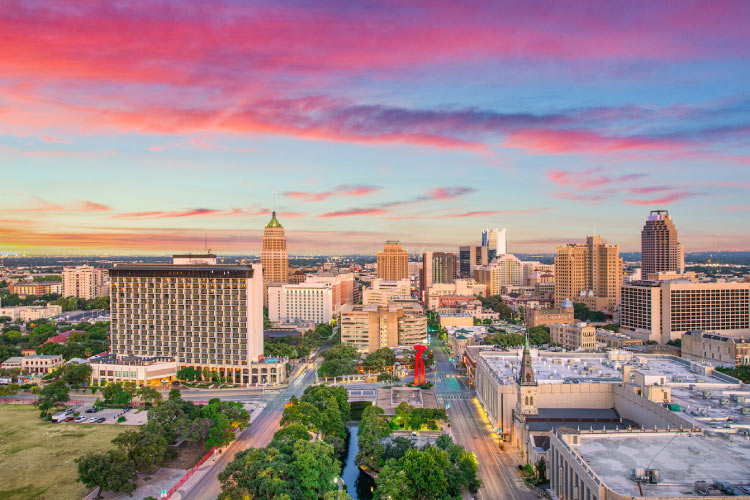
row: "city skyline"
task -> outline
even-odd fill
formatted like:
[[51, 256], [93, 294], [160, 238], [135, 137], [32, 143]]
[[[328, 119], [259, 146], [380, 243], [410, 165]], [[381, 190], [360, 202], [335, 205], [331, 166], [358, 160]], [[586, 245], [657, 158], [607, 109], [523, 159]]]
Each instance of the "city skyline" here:
[[74, 5], [64, 2], [14, 2], [0, 14], [4, 45], [0, 50], [0, 165], [4, 188], [0, 206], [0, 254], [162, 254], [211, 248], [223, 254], [258, 254], [264, 226], [275, 208], [286, 229], [290, 254], [374, 254], [386, 240], [400, 240], [410, 253], [457, 250], [460, 245], [479, 245], [481, 227], [508, 228], [510, 253], [554, 253], [557, 246], [598, 234], [627, 252], [639, 250], [641, 225], [650, 210], [669, 209], [687, 251], [749, 250], [750, 125], [746, 67], [750, 38], [743, 23], [750, 15], [748, 2], [706, 2], [549, 5], [545, 3], [436, 5], [286, 4], [221, 2], [205, 7], [189, 2], [166, 2], [162, 10], [136, 5]]

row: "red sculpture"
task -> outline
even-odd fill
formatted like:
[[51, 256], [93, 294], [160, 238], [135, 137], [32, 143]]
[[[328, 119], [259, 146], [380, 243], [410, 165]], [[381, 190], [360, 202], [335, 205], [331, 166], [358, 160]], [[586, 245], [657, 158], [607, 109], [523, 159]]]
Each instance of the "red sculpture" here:
[[422, 353], [426, 350], [426, 346], [422, 345], [416, 345], [414, 346], [416, 353], [415, 359], [414, 376], [414, 385], [424, 385], [426, 382], [424, 368], [424, 362], [422, 358]]

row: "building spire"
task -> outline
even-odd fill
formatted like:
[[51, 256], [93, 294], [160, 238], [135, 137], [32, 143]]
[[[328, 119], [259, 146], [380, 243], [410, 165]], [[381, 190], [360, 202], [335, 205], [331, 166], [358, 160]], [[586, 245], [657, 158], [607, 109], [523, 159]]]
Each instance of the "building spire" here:
[[536, 382], [532, 364], [529, 341], [528, 330], [525, 334], [525, 343], [522, 356], [521, 364], [521, 368], [519, 372], [519, 379], [518, 381], [521, 386], [533, 386], [537, 385]]

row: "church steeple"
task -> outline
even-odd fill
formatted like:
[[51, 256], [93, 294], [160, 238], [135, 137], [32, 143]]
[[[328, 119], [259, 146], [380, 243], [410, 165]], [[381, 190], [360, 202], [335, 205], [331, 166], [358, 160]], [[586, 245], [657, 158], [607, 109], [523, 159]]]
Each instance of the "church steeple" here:
[[532, 364], [529, 341], [528, 332], [525, 333], [525, 343], [521, 363], [521, 368], [519, 372], [519, 377], [518, 381], [521, 386], [535, 386], [537, 385], [534, 374]]

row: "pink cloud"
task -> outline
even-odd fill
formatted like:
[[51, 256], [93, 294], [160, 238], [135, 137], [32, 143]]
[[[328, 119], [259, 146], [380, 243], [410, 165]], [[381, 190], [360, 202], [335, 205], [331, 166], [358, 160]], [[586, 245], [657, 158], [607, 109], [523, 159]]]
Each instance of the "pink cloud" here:
[[635, 199], [628, 199], [624, 200], [626, 203], [634, 205], [664, 205], [669, 204], [688, 198], [694, 197], [699, 195], [698, 193], [684, 192], [675, 192], [664, 196], [652, 199], [639, 200]]
[[110, 206], [102, 204], [89, 201], [81, 201], [78, 208], [82, 211], [90, 212], [94, 212], [109, 211], [113, 209]]
[[[147, 211], [131, 212], [118, 214], [114, 217], [120, 218], [153, 219], [162, 219], [181, 218], [201, 216], [224, 217], [249, 217], [263, 215], [270, 215], [270, 210], [264, 209], [250, 211], [238, 208], [234, 208], [230, 210], [225, 210], [201, 208], [178, 211], [164, 211], [160, 210], [154, 211]], [[297, 216], [293, 212], [291, 216]]]
[[505, 147], [520, 148], [533, 153], [548, 154], [571, 153], [602, 153], [626, 151], [659, 150], [668, 150], [685, 147], [684, 143], [671, 140], [642, 137], [626, 137], [608, 136], [585, 130], [559, 130], [540, 129], [513, 132], [509, 133], [504, 143]]
[[45, 135], [40, 137], [44, 142], [58, 144], [65, 144], [67, 145], [72, 144], [71, 142]]
[[358, 185], [342, 185], [335, 187], [332, 191], [322, 192], [305, 192], [293, 191], [285, 192], [283, 196], [290, 198], [303, 200], [309, 202], [318, 202], [326, 200], [333, 196], [359, 197], [371, 194], [380, 190], [381, 188], [376, 186]]
[[388, 212], [387, 210], [380, 208], [353, 208], [353, 209], [338, 211], [330, 212], [317, 216], [323, 218], [346, 217], [355, 216], [363, 216], [380, 215]]

